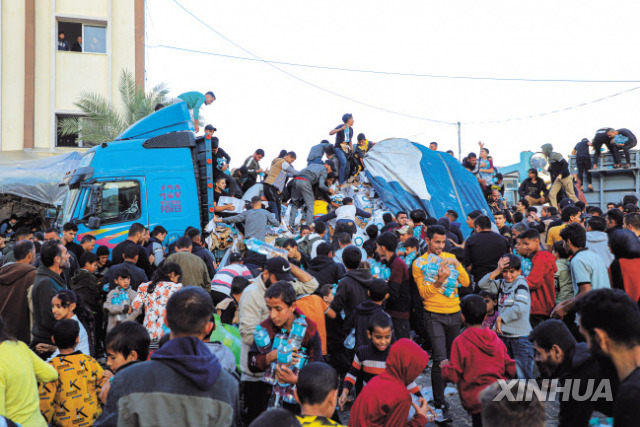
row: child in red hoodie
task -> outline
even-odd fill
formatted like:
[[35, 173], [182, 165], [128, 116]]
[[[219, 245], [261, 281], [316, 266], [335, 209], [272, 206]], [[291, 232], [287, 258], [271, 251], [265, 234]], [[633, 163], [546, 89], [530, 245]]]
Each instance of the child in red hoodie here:
[[[416, 380], [419, 375], [428, 365], [429, 355], [410, 339], [401, 339], [392, 345], [387, 358], [385, 371], [373, 378], [363, 389], [355, 401], [350, 413], [349, 427], [420, 426], [424, 426], [428, 421], [426, 417], [428, 407], [425, 399], [420, 399], [420, 406], [413, 403], [407, 385]], [[417, 413], [407, 422], [412, 404]]]
[[486, 303], [481, 296], [473, 294], [465, 297], [461, 302], [462, 318], [466, 328], [453, 342], [450, 361], [446, 360], [441, 363], [442, 375], [445, 380], [457, 384], [462, 405], [472, 418], [472, 426], [477, 427], [482, 427], [481, 414], [481, 405], [479, 399], [480, 392], [485, 388], [500, 379], [508, 379], [516, 377], [516, 363], [508, 355], [506, 346], [498, 337], [494, 331], [482, 327], [482, 323], [486, 315]]
[[549, 251], [541, 250], [540, 235], [536, 229], [530, 229], [520, 234], [517, 238], [520, 244], [520, 254], [530, 259], [532, 263], [531, 271], [526, 278], [529, 287], [531, 299], [530, 320], [531, 327], [534, 328], [540, 323], [548, 319], [555, 306], [555, 275], [557, 268], [555, 261], [555, 257]]

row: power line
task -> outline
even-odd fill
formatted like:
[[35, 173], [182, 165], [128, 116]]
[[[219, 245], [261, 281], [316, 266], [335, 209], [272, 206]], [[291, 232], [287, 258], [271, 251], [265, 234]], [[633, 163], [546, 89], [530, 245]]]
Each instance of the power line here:
[[531, 115], [498, 120], [476, 121], [462, 122], [462, 124], [496, 124], [514, 121], [536, 118], [559, 113], [579, 108], [600, 102], [640, 89], [640, 86], [638, 86], [600, 98], [563, 108]]
[[[357, 100], [325, 88], [301, 78], [285, 70], [270, 62], [266, 61], [257, 55], [228, 38], [199, 18], [182, 5], [176, 0], [172, 1], [193, 18], [225, 40], [253, 57], [258, 61], [262, 62], [298, 81], [312, 87], [335, 96], [363, 106], [373, 109], [391, 114], [423, 121], [448, 125], [455, 125], [454, 122], [428, 118], [417, 116], [396, 111]], [[187, 49], [179, 49], [181, 50], [190, 51]]]
[[609, 80], [587, 79], [539, 79], [529, 78], [507, 77], [469, 76], [459, 76], [396, 72], [376, 70], [356, 69], [318, 65], [269, 60], [256, 57], [254, 58], [224, 54], [215, 52], [197, 50], [162, 44], [156, 45], [149, 45], [150, 48], [160, 48], [183, 51], [194, 53], [212, 55], [231, 59], [262, 62], [270, 64], [327, 70], [332, 71], [337, 71], [372, 74], [411, 77], [419, 77], [441, 79], [474, 80], [517, 82], [563, 83], [640, 83], [640, 80]]

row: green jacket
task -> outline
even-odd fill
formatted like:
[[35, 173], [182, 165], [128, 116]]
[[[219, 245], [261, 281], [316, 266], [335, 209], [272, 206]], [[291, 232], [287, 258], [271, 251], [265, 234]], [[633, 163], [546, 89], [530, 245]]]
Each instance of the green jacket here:
[[566, 300], [574, 297], [574, 293], [571, 273], [570, 262], [568, 259], [558, 259], [556, 262], [557, 270], [554, 275], [556, 292], [556, 305]]
[[202, 105], [205, 101], [205, 96], [199, 92], [194, 91], [188, 92], [182, 94], [177, 97], [182, 100], [186, 103], [188, 108], [193, 110], [193, 114], [194, 120], [198, 120], [199, 116], [199, 110]]

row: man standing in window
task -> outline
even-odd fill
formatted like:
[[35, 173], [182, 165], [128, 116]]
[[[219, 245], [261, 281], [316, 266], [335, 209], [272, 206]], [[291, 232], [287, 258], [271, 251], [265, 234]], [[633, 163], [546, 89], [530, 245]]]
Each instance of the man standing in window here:
[[77, 52], [81, 52], [83, 51], [82, 44], [82, 36], [78, 36], [77, 39], [77, 40], [73, 45], [71, 49], [71, 51]]
[[59, 31], [59, 36], [57, 46], [57, 50], [60, 51], [70, 51], [70, 47], [68, 42], [65, 38], [65, 33], [61, 31], [60, 33]]

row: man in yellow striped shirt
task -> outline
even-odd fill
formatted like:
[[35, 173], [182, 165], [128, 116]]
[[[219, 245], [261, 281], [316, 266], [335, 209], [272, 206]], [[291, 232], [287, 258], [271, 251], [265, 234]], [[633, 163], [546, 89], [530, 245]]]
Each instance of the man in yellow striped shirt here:
[[448, 409], [444, 394], [444, 383], [441, 372], [440, 363], [449, 357], [453, 340], [459, 335], [462, 323], [460, 308], [460, 303], [457, 286], [469, 287], [470, 281], [468, 273], [454, 255], [443, 251], [447, 240], [446, 231], [442, 226], [428, 226], [426, 240], [428, 248], [427, 252], [413, 263], [412, 271], [414, 279], [423, 300], [425, 312], [425, 325], [430, 338], [433, 351], [433, 364], [431, 372], [435, 409], [442, 409], [444, 413]]

